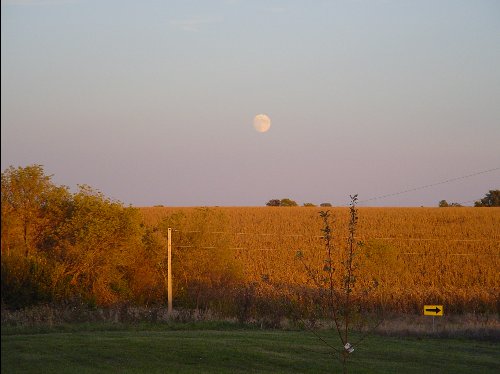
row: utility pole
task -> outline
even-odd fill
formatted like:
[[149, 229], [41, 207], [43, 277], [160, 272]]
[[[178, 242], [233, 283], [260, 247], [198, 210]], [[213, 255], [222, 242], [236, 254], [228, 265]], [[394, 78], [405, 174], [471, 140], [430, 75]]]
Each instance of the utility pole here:
[[168, 282], [167, 286], [168, 290], [168, 315], [172, 315], [172, 260], [171, 262], [172, 256], [172, 248], [171, 243], [172, 229], [168, 227], [167, 249], [168, 255], [168, 259], [167, 263], [168, 267], [168, 278], [167, 282]]

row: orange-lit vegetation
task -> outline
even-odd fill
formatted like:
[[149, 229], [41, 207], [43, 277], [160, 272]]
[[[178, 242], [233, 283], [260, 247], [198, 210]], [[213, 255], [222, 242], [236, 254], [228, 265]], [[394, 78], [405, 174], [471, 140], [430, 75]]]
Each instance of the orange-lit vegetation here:
[[[423, 304], [445, 304], [449, 312], [498, 310], [500, 290], [500, 208], [458, 208], [444, 209], [434, 208], [359, 208], [358, 239], [364, 243], [358, 258], [356, 297], [362, 299], [365, 306], [386, 308], [395, 311], [420, 311]], [[232, 277], [247, 286], [247, 293], [276, 293], [277, 285], [287, 285], [287, 292], [282, 288], [282, 293], [297, 292], [307, 286], [313, 287], [310, 278], [295, 256], [298, 249], [304, 254], [303, 259], [311, 269], [322, 269], [325, 256], [321, 233], [320, 208], [289, 207], [213, 208], [209, 210], [216, 219], [202, 219], [209, 211], [192, 208], [159, 208], [140, 208], [147, 225], [165, 225], [174, 228], [173, 241], [174, 255], [177, 260], [174, 265], [175, 282], [186, 287], [190, 273], [201, 274], [195, 267], [200, 266], [209, 273], [214, 265], [218, 272], [222, 269], [220, 253], [226, 254], [222, 263], [230, 265]], [[334, 246], [340, 251], [345, 248], [348, 230], [348, 208], [331, 208]], [[183, 217], [182, 222], [173, 218], [179, 215]], [[338, 263], [343, 259], [337, 256]]]
[[[64, 187], [54, 186], [39, 165], [25, 168], [11, 168], [2, 173], [1, 268], [2, 305], [13, 309], [43, 303], [81, 303], [100, 306], [117, 304], [165, 305], [167, 301], [166, 232], [172, 227], [174, 308], [200, 308], [246, 320], [253, 318], [291, 316], [299, 311], [305, 315], [314, 312], [321, 302], [316, 285], [305, 267], [321, 275], [325, 258], [325, 247], [321, 236], [323, 223], [318, 213], [324, 208], [304, 207], [255, 207], [179, 208], [157, 207], [131, 208], [110, 200], [84, 185], [73, 195]], [[448, 312], [498, 312], [500, 303], [500, 208], [463, 208], [359, 208], [356, 239], [363, 242], [355, 258], [355, 284], [351, 297], [361, 309], [401, 312], [420, 312], [423, 304], [444, 304]], [[333, 266], [341, 269], [348, 233], [349, 208], [329, 208], [332, 219]], [[342, 272], [336, 271], [336, 284], [341, 284]], [[303, 254], [299, 260], [296, 255], [299, 250]]]

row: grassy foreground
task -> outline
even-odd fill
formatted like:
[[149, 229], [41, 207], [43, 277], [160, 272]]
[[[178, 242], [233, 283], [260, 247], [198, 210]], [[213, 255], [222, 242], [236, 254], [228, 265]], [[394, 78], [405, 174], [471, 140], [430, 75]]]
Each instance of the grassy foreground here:
[[[73, 325], [63, 328], [49, 328], [45, 330], [2, 328], [1, 345], [1, 373], [202, 373], [342, 373], [341, 363], [328, 347], [310, 332], [273, 330], [239, 329], [220, 326], [201, 326], [175, 327], [152, 325], [131, 327], [118, 326]], [[496, 342], [489, 342], [461, 339], [403, 338], [369, 336], [352, 352], [349, 373], [498, 373], [500, 366], [500, 345]], [[326, 331], [321, 334], [328, 338], [334, 346], [338, 346], [336, 332]]]

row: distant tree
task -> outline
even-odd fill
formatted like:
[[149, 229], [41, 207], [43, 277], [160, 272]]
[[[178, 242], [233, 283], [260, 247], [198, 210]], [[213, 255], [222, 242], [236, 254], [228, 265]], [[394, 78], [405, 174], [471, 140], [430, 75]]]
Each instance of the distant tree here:
[[441, 200], [439, 203], [439, 207], [462, 207], [462, 205], [461, 204], [456, 202], [450, 203], [449, 203], [445, 200]]
[[298, 206], [298, 205], [295, 201], [288, 198], [284, 198], [282, 199], [274, 199], [270, 200], [265, 204], [268, 206], [281, 206], [285, 207]]
[[449, 205], [447, 201], [445, 200], [441, 200], [439, 203], [439, 207], [449, 207]]
[[316, 205], [312, 203], [304, 203], [303, 206], [306, 207], [316, 207]]
[[287, 207], [298, 206], [298, 205], [295, 201], [288, 198], [282, 198], [280, 202], [280, 206]]
[[480, 200], [475, 202], [475, 207], [499, 207], [500, 205], [500, 190], [490, 190], [485, 196], [485, 197]]
[[280, 200], [278, 199], [273, 199], [269, 200], [266, 204], [266, 206], [280, 206], [281, 204]]
[[320, 207], [332, 207], [332, 204], [330, 203], [322, 203], [321, 202]]

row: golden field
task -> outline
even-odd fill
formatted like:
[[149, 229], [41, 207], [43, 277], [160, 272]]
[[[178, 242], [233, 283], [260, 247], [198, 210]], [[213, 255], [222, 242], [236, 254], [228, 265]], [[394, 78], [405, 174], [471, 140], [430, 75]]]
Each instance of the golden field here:
[[[500, 208], [374, 208], [362, 207], [357, 209], [359, 218], [355, 239], [363, 243], [355, 249], [356, 276], [355, 299], [364, 305], [406, 312], [420, 310], [424, 304], [442, 304], [449, 310], [457, 312], [499, 311], [500, 300]], [[312, 269], [319, 278], [326, 254], [322, 234], [323, 223], [318, 213], [324, 208], [306, 207], [230, 207], [196, 208], [144, 207], [140, 211], [147, 226], [156, 228], [164, 235], [168, 226], [172, 229], [174, 287], [197, 281], [200, 286], [200, 299], [207, 288], [216, 287], [223, 279], [214, 280], [213, 273], [231, 273], [230, 279], [238, 279], [253, 289], [270, 289], [279, 290], [282, 285], [287, 285], [288, 293], [296, 287], [316, 287], [317, 283], [306, 269]], [[349, 208], [329, 208], [334, 244], [334, 260], [340, 282], [348, 232]], [[296, 254], [300, 250], [303, 254], [302, 260], [298, 260]]]
[[[53, 185], [39, 164], [25, 168], [9, 168], [2, 174], [1, 235], [2, 307], [17, 309], [42, 304], [84, 305], [102, 307], [125, 304], [148, 307], [165, 305], [168, 296], [167, 281], [169, 271], [166, 253], [168, 228], [172, 233], [172, 263], [174, 307], [183, 310], [208, 310], [245, 321], [254, 318], [290, 318], [297, 314], [323, 317], [336, 310], [347, 315], [355, 308], [360, 311], [421, 312], [424, 304], [444, 305], [447, 311], [461, 313], [498, 313], [500, 309], [500, 208], [461, 207], [423, 208], [329, 208], [330, 220], [327, 224], [321, 215], [322, 207], [204, 207], [196, 208], [152, 207], [126, 207], [83, 184], [78, 193], [71, 193], [66, 187]], [[354, 231], [352, 221], [353, 212], [356, 217]], [[331, 235], [325, 235], [326, 226]]]

